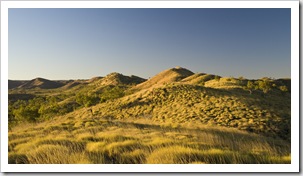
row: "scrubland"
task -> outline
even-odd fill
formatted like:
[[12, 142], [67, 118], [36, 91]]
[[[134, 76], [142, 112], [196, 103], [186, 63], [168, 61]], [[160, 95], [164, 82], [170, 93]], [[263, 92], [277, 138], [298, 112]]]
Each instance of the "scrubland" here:
[[[10, 90], [9, 123], [10, 129], [8, 133], [8, 162], [12, 164], [173, 164], [287, 164], [291, 163], [290, 139], [291, 123], [290, 88], [285, 89], [286, 85], [283, 81], [269, 79], [249, 80], [242, 78], [223, 78], [215, 75], [201, 74], [195, 74], [185, 69], [179, 67], [167, 70], [146, 81], [137, 77], [127, 77], [115, 73], [103, 78], [102, 77], [80, 82], [74, 86], [51, 89], [23, 89], [19, 88]], [[74, 83], [68, 82], [69, 86]]]

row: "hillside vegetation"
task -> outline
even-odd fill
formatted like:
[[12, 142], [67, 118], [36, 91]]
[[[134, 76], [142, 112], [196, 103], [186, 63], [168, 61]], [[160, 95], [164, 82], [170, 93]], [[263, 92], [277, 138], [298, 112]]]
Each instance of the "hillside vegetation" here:
[[25, 89], [23, 85], [34, 81], [13, 82], [17, 86], [9, 90], [9, 163], [128, 163], [132, 164], [147, 163], [217, 164], [236, 163], [290, 163], [290, 124], [291, 120], [290, 79], [276, 79], [264, 78], [257, 80], [250, 80], [243, 78], [222, 77], [203, 73], [194, 73], [181, 67], [177, 67], [163, 71], [148, 80], [135, 76], [125, 76], [119, 73], [112, 73], [104, 77], [96, 77], [89, 80], [78, 80], [60, 81], [61, 86], [57, 88], [38, 87], [35, 81], [35, 87]]

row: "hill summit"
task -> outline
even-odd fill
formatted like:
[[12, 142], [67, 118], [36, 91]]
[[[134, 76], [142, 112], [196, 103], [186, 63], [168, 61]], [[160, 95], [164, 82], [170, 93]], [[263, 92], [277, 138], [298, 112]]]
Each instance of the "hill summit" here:
[[194, 73], [187, 69], [179, 66], [173, 68], [165, 70], [156, 75], [150, 79], [136, 86], [135, 89], [144, 89], [157, 87], [162, 85], [179, 81], [185, 78], [194, 74]]

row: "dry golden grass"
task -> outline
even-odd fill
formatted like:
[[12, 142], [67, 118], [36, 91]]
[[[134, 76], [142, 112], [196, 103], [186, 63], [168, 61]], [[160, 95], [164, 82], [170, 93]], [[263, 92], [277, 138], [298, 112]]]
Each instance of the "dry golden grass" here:
[[127, 121], [116, 121], [115, 123], [107, 122], [101, 129], [97, 124], [89, 128], [81, 127], [81, 133], [75, 132], [74, 135], [66, 135], [64, 130], [60, 131], [65, 135], [55, 136], [50, 133], [46, 133], [44, 137], [38, 137], [28, 134], [33, 134], [34, 129], [19, 129], [10, 133], [10, 137], [13, 137], [10, 142], [9, 163], [125, 163], [134, 164], [149, 163], [194, 164], [253, 163], [290, 163], [290, 144], [285, 141], [233, 129], [221, 127], [202, 125], [190, 127], [185, 125], [175, 128], [168, 126], [163, 127], [150, 120], [132, 120], [128, 119]]

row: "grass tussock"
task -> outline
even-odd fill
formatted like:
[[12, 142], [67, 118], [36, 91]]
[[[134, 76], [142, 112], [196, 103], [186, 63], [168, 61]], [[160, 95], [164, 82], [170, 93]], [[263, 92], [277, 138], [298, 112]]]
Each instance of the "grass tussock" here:
[[74, 153], [67, 147], [62, 146], [58, 145], [52, 145], [48, 144], [50, 145], [42, 145], [31, 151], [26, 154], [27, 157], [29, 161], [29, 163], [36, 164], [42, 164], [40, 163], [47, 164], [76, 164], [80, 163], [85, 164], [90, 163], [90, 162], [87, 157], [83, 154], [79, 153]]

